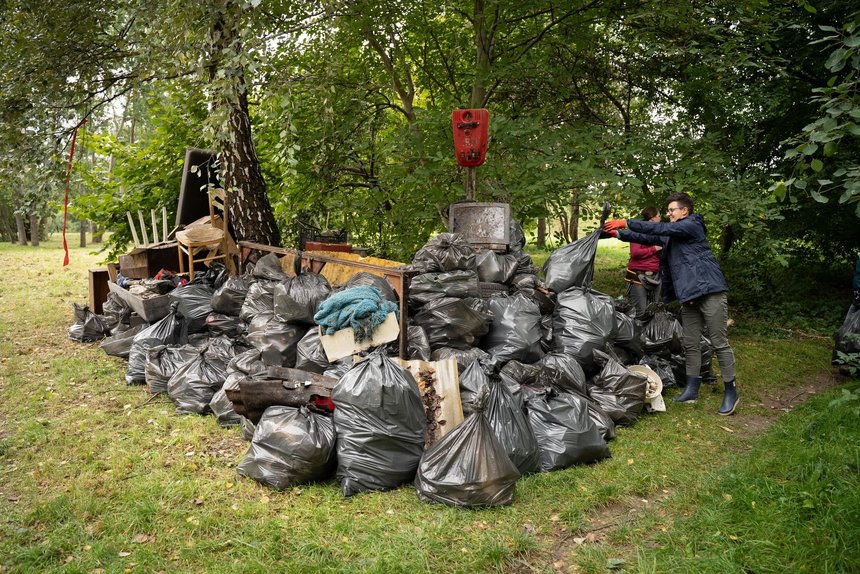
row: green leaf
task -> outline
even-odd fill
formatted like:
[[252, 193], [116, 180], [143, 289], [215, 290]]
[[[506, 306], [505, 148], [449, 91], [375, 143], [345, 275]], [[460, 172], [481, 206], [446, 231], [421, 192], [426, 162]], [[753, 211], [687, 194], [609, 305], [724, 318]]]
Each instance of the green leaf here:
[[813, 154], [818, 150], [819, 146], [813, 143], [810, 143], [803, 146], [800, 151], [805, 155], [809, 156]]
[[825, 61], [825, 66], [830, 70], [835, 72], [843, 68], [845, 63], [843, 59], [847, 51], [843, 48], [839, 48], [830, 54], [826, 62]]
[[817, 202], [820, 203], [827, 203], [828, 199], [824, 196], [815, 190], [810, 190], [810, 194], [813, 199]]
[[842, 193], [838, 201], [839, 204], [843, 204], [850, 200], [853, 197], [854, 193], [850, 188]]
[[820, 172], [823, 168], [823, 162], [817, 158], [812, 160], [811, 165], [812, 169], [816, 172]]
[[794, 186], [798, 189], [802, 190], [806, 189], [808, 183], [804, 180], [798, 180], [794, 182]]
[[860, 46], [860, 36], [855, 35], [849, 37], [844, 40], [844, 43], [847, 47], [852, 48]]
[[824, 186], [833, 184], [833, 181], [828, 179], [818, 179], [817, 181], [819, 185], [820, 186]]
[[825, 157], [829, 157], [833, 155], [838, 149], [838, 145], [833, 142], [827, 142], [824, 147], [823, 153]]

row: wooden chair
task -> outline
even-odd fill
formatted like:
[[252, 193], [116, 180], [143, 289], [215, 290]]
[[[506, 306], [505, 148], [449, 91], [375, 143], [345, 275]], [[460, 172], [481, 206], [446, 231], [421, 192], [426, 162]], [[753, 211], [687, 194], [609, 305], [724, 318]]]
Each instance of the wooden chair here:
[[[217, 188], [209, 191], [209, 223], [191, 225], [175, 234], [178, 252], [180, 273], [185, 273], [185, 258], [187, 257], [190, 279], [194, 279], [194, 264], [201, 262], [208, 264], [212, 261], [222, 259], [230, 274], [236, 274], [235, 266], [229, 248], [227, 194], [225, 190]], [[216, 217], [216, 208], [220, 213], [220, 217]]]

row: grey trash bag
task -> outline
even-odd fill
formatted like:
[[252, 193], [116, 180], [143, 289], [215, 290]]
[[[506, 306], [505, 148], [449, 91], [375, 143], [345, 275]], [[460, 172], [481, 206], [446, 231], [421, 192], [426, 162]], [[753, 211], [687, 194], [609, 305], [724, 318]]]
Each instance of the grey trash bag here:
[[431, 358], [434, 362], [451, 358], [455, 359], [460, 370], [464, 369], [473, 362], [476, 361], [483, 363], [489, 359], [489, 355], [481, 349], [476, 347], [461, 349], [457, 349], [449, 347], [440, 347], [432, 351]]
[[613, 338], [613, 343], [630, 352], [637, 362], [643, 356], [644, 352], [643, 348], [644, 340], [642, 323], [638, 321], [632, 316], [617, 310], [615, 311], [616, 329], [616, 333]]
[[589, 416], [587, 401], [583, 398], [569, 393], [550, 394], [537, 393], [529, 397], [526, 406], [529, 422], [537, 440], [540, 450], [540, 471], [545, 472], [566, 468], [572, 465], [592, 463], [610, 457], [608, 446]]
[[268, 365], [273, 366], [294, 367], [296, 363], [298, 343], [306, 333], [306, 326], [301, 324], [288, 323], [281, 321], [276, 317], [269, 320], [263, 325], [259, 325], [252, 331], [250, 327], [247, 337], [248, 342], [256, 349], [260, 351], [262, 360]]
[[477, 273], [479, 281], [483, 282], [504, 283], [506, 278], [505, 274], [505, 270], [499, 256], [493, 250], [478, 250], [476, 253], [476, 261]]
[[537, 441], [525, 414], [522, 409], [522, 402], [515, 399], [504, 383], [496, 382], [489, 385], [489, 394], [484, 412], [489, 423], [508, 457], [522, 475], [533, 473], [539, 471], [539, 461], [540, 453]]
[[167, 315], [159, 321], [140, 331], [134, 338], [130, 349], [126, 379], [126, 384], [145, 384], [145, 369], [148, 349], [161, 345], [175, 345], [183, 342], [181, 338], [183, 330], [184, 319], [177, 309], [178, 305], [174, 302], [170, 304], [170, 309]]
[[248, 291], [239, 315], [242, 320], [249, 323], [257, 316], [263, 314], [274, 314], [274, 291], [277, 283], [269, 281], [256, 281], [249, 286]]
[[460, 396], [463, 412], [465, 416], [480, 410], [482, 397], [489, 391], [489, 378], [479, 362], [475, 360], [465, 367], [459, 375], [459, 384]]
[[80, 342], [91, 342], [103, 339], [110, 334], [110, 330], [104, 318], [91, 312], [88, 305], [81, 306], [73, 302], [75, 320], [74, 324], [69, 327], [68, 332], [69, 338]]
[[426, 273], [415, 276], [410, 282], [408, 300], [410, 307], [419, 308], [433, 301], [448, 297], [461, 298], [475, 298], [480, 296], [478, 276], [474, 271], [453, 271], [444, 273]]
[[344, 496], [350, 496], [359, 492], [371, 490], [387, 490], [413, 479], [424, 448], [425, 434], [425, 411], [418, 386], [409, 372], [377, 350], [349, 370], [339, 381], [332, 393], [332, 400], [335, 404], [334, 421], [337, 432], [337, 455], [338, 459], [337, 478], [341, 485]]
[[612, 419], [600, 406], [597, 402], [586, 395], [581, 395], [578, 393], [572, 393], [586, 400], [588, 404], [589, 417], [595, 425], [603, 438], [607, 442], [616, 438], [616, 425]]
[[673, 314], [664, 308], [659, 308], [648, 323], [643, 328], [644, 343], [643, 348], [644, 353], [666, 356], [670, 353], [683, 353], [683, 329], [680, 323]]
[[544, 283], [547, 288], [557, 293], [561, 293], [573, 287], [590, 288], [593, 280], [594, 264], [598, 242], [602, 232], [603, 225], [609, 213], [610, 208], [609, 204], [604, 204], [602, 215], [598, 227], [594, 232], [553, 252], [546, 261], [543, 267]]
[[314, 326], [309, 329], [298, 343], [295, 368], [310, 372], [322, 374], [332, 366], [320, 342], [319, 327]]
[[834, 357], [838, 357], [837, 353], [851, 354], [854, 353], [860, 353], [860, 305], [852, 305], [849, 309], [842, 324], [835, 335]]
[[445, 272], [457, 270], [476, 270], [475, 251], [462, 234], [454, 233], [440, 233], [417, 251], [413, 259], [412, 268], [422, 273]]
[[227, 365], [224, 389], [239, 389], [238, 382], [242, 379], [255, 375], [265, 374], [269, 367], [262, 361], [260, 352], [256, 349], [250, 349], [234, 356]]
[[490, 424], [482, 412], [476, 412], [430, 447], [422, 458], [415, 479], [415, 485], [419, 498], [427, 502], [435, 502], [457, 507], [485, 507], [507, 505], [513, 503], [516, 482], [521, 476], [516, 467], [508, 458], [502, 445], [496, 437]]
[[517, 361], [510, 361], [504, 365], [499, 374], [500, 377], [508, 379], [517, 385], [525, 385], [536, 384], [541, 368], [538, 364], [530, 364]]
[[257, 261], [250, 274], [255, 278], [273, 282], [280, 282], [286, 280], [289, 276], [282, 270], [280, 259], [275, 253], [268, 253]]
[[554, 351], [571, 355], [578, 361], [587, 374], [597, 372], [599, 368], [592, 355], [593, 350], [602, 349], [615, 334], [615, 321], [614, 308], [608, 298], [592, 291], [575, 288], [559, 294], [556, 308], [553, 315], [553, 343]]
[[177, 346], [160, 345], [149, 349], [146, 354], [145, 381], [151, 393], [166, 393], [169, 379], [184, 364], [199, 355], [199, 350], [189, 345]]
[[541, 315], [538, 306], [523, 294], [518, 293], [510, 297], [495, 297], [488, 300], [487, 305], [493, 318], [489, 331], [481, 341], [481, 348], [487, 351], [494, 361], [501, 363], [513, 360], [532, 363], [540, 359], [543, 354], [540, 346], [541, 332]]
[[274, 489], [282, 490], [290, 486], [303, 484], [327, 478], [333, 469], [336, 435], [332, 421], [327, 417], [310, 411], [303, 407], [272, 406], [266, 409], [256, 427], [247, 453], [237, 468], [237, 473]]
[[224, 427], [237, 426], [241, 424], [243, 417], [235, 412], [232, 401], [227, 396], [223, 388], [214, 393], [209, 405], [211, 410], [216, 417], [219, 426]]
[[400, 301], [396, 292], [388, 281], [383, 277], [366, 272], [360, 272], [353, 276], [345, 283], [339, 287], [338, 291], [360, 286], [371, 286], [378, 289], [383, 299], [396, 303]]
[[239, 276], [233, 276], [228, 278], [222, 286], [214, 292], [211, 301], [211, 306], [213, 311], [226, 315], [233, 316], [238, 316], [240, 313], [249, 289], [247, 284], [244, 278]]
[[511, 250], [522, 250], [526, 244], [526, 239], [522, 228], [519, 222], [512, 218], [509, 221], [509, 245]]
[[661, 379], [663, 387], [666, 388], [677, 385], [673, 370], [673, 366], [670, 360], [656, 355], [645, 355], [640, 359], [639, 364], [647, 366], [653, 370]]
[[210, 403], [216, 391], [222, 388], [226, 378], [226, 371], [220, 361], [207, 359], [205, 349], [198, 350], [198, 354], [180, 367], [171, 377], [168, 382], [168, 396], [176, 403], [176, 414], [206, 414], [210, 412]]
[[563, 392], [576, 392], [585, 396], [587, 390], [585, 373], [575, 358], [563, 353], [551, 353], [544, 356], [538, 363], [540, 370], [537, 379], [538, 384]]
[[441, 347], [467, 348], [475, 346], [482, 336], [487, 333], [493, 317], [481, 299], [475, 298], [460, 299], [447, 297], [427, 303], [414, 318], [415, 323], [422, 327], [427, 334], [431, 349], [435, 350]]
[[107, 354], [128, 360], [134, 337], [141, 331], [149, 326], [149, 324], [142, 324], [117, 332], [103, 340], [99, 347]]
[[212, 311], [211, 300], [215, 290], [207, 284], [201, 283], [196, 283], [178, 287], [168, 294], [170, 301], [178, 303], [178, 309], [185, 319], [184, 328], [185, 335], [195, 333], [206, 332], [206, 319]]
[[222, 335], [232, 337], [238, 337], [242, 335], [245, 330], [245, 324], [238, 316], [234, 316], [213, 312], [207, 316], [205, 324], [209, 335], [214, 336]]
[[315, 325], [314, 316], [319, 309], [320, 305], [331, 293], [331, 289], [326, 279], [320, 274], [307, 272], [277, 284], [274, 290], [274, 308], [275, 316], [285, 322]]
[[110, 292], [102, 306], [102, 313], [106, 324], [113, 334], [116, 334], [117, 329], [121, 325], [127, 328], [130, 322], [130, 318], [132, 311], [128, 304], [115, 293]]
[[415, 325], [411, 325], [407, 327], [407, 360], [416, 360], [431, 361], [431, 349], [428, 337], [425, 331], [422, 327]]
[[589, 396], [609, 415], [616, 424], [632, 424], [644, 408], [647, 385], [647, 376], [629, 370], [612, 357], [598, 350], [594, 354], [606, 361], [604, 366], [588, 391]]
[[252, 441], [256, 426], [251, 420], [245, 417], [240, 415], [241, 422], [240, 424], [242, 432], [242, 438], [250, 443]]

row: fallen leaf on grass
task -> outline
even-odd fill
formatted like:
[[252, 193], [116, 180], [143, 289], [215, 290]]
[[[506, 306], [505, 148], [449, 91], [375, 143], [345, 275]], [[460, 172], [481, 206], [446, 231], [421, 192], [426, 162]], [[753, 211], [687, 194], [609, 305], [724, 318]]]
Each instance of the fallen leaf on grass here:
[[131, 552], [125, 551], [120, 551], [118, 554], [119, 557], [127, 557], [131, 555]]
[[147, 543], [151, 541], [151, 537], [146, 534], [140, 533], [142, 534], [138, 534], [133, 538], [133, 542], [139, 544]]
[[607, 560], [607, 566], [606, 564], [607, 569], [613, 570], [617, 570], [622, 568], [626, 562], [624, 559], [616, 558], [611, 558]]
[[730, 433], [734, 433], [735, 431], [729, 427], [723, 426], [718, 427], [725, 431]]

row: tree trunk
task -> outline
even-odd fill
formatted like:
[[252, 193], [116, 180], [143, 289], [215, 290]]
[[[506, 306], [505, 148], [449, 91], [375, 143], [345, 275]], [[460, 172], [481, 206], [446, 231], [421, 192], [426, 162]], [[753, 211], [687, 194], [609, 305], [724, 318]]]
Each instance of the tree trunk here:
[[39, 246], [39, 216], [35, 213], [30, 213], [29, 217], [30, 227], [30, 241], [32, 246], [35, 247]]
[[85, 248], [87, 245], [87, 231], [89, 224], [88, 220], [80, 220], [79, 237], [79, 243], [80, 247]]
[[103, 240], [103, 229], [96, 224], [92, 224], [92, 232], [91, 243], [96, 244], [101, 244]]
[[[481, 108], [486, 105], [488, 93], [487, 84], [492, 63], [495, 32], [496, 23], [498, 19], [498, 6], [495, 0], [475, 0], [472, 20], [473, 24], [476, 50], [475, 75], [470, 101], [470, 108]], [[466, 199], [474, 200], [477, 192], [477, 168], [466, 168], [466, 179], [465, 183]], [[492, 18], [488, 20], [487, 11], [491, 12]], [[493, 8], [487, 10], [487, 3]]]
[[219, 141], [222, 182], [229, 194], [229, 219], [237, 242], [245, 240], [280, 247], [280, 234], [267, 193], [252, 135], [243, 65], [234, 63], [226, 64], [222, 56], [225, 50], [231, 50], [235, 55], [234, 62], [239, 60], [243, 49], [239, 35], [241, 15], [237, 5], [230, 0], [216, 2], [219, 12], [210, 32], [213, 62], [209, 69], [210, 81], [214, 80], [219, 67], [234, 66], [224, 75], [233, 80], [232, 93], [213, 93], [216, 106], [226, 108], [228, 119], [226, 130], [222, 130]]
[[570, 242], [575, 241], [579, 238], [578, 236], [580, 209], [579, 193], [577, 191], [571, 198], [569, 206], [570, 207], [569, 232]]
[[730, 225], [725, 225], [722, 230], [720, 246], [720, 253], [719, 258], [720, 262], [724, 262], [727, 257], [729, 252], [733, 245], [735, 237], [733, 227]]
[[537, 223], [537, 236], [536, 241], [537, 247], [542, 248], [546, 247], [546, 230], [547, 232], [546, 218], [540, 216]]
[[0, 229], [4, 239], [14, 244], [15, 242], [15, 233], [11, 225], [11, 218], [5, 203], [0, 203], [0, 221], [2, 221], [2, 229]]
[[27, 238], [25, 222], [22, 214], [16, 212], [15, 217], [17, 229], [18, 241], [19, 245], [27, 245]]

